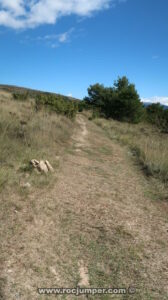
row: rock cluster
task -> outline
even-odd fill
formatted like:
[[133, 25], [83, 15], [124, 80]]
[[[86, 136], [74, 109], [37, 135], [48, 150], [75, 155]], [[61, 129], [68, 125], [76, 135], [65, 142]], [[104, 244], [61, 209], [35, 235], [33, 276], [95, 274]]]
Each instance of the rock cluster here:
[[32, 159], [30, 162], [32, 165], [38, 172], [47, 174], [49, 172], [54, 172], [54, 170], [50, 163], [48, 162], [50, 161], [44, 160], [46, 161], [41, 160], [39, 161], [35, 159]]

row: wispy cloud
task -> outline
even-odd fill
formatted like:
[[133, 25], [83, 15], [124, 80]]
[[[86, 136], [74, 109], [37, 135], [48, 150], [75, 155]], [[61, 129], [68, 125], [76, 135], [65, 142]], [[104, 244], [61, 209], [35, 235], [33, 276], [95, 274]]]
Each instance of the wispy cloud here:
[[145, 103], [146, 102], [156, 103], [160, 103], [166, 105], [168, 105], [168, 97], [164, 97], [154, 96], [156, 97], [146, 98], [142, 98], [141, 101]]
[[60, 44], [63, 44], [71, 41], [72, 34], [75, 30], [75, 28], [71, 27], [73, 28], [71, 28], [65, 32], [60, 33], [50, 34], [42, 36], [38, 36], [33, 38], [31, 37], [26, 37], [26, 41], [32, 42], [36, 42], [41, 43], [44, 45], [45, 44], [52, 48], [56, 48], [59, 47]]
[[64, 0], [0, 0], [0, 25], [17, 29], [29, 28], [33, 28], [43, 24], [55, 24], [60, 17], [64, 16], [68, 16], [72, 14], [75, 14], [83, 17], [91, 15], [93, 12], [108, 8], [112, 5], [121, 2], [121, 0]]

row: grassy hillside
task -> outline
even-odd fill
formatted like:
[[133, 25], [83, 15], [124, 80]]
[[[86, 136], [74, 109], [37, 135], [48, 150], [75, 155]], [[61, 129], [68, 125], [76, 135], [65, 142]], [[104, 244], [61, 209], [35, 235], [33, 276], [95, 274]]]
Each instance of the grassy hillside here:
[[[30, 97], [34, 97], [38, 95], [47, 95], [62, 96], [62, 95], [54, 93], [45, 92], [45, 91], [36, 90], [28, 88], [21, 87], [8, 85], [4, 85], [0, 84], [0, 91], [5, 91], [11, 93], [19, 93], [21, 94], [28, 93]], [[66, 96], [63, 97], [67, 99], [68, 100], [73, 100], [78, 101], [80, 100], [72, 97]]]
[[132, 124], [124, 122], [125, 123], [112, 120], [98, 119], [98, 118], [93, 121], [105, 130], [106, 134], [113, 140], [129, 146], [131, 153], [135, 156], [145, 172], [148, 176], [152, 176], [161, 180], [167, 187], [168, 181], [168, 145], [167, 134], [161, 132], [157, 127], [147, 123]]
[[4, 91], [0, 91], [0, 150], [0, 188], [1, 190], [8, 186], [13, 186], [20, 190], [21, 183], [27, 180], [24, 176], [30, 176], [29, 180], [30, 184], [33, 180], [36, 185], [45, 183], [48, 181], [42, 176], [40, 178], [32, 172], [29, 163], [31, 159], [48, 159], [55, 169], [58, 165], [58, 160], [57, 158], [65, 147], [73, 131], [74, 126], [74, 122], [70, 119], [45, 109], [35, 110], [35, 101], [29, 95], [27, 101], [15, 101], [11, 93]]

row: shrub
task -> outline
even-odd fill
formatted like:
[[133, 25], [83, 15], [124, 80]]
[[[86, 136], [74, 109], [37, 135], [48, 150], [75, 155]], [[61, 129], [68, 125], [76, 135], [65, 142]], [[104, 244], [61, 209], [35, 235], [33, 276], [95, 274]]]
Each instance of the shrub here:
[[59, 95], [41, 94], [39, 95], [37, 95], [35, 99], [36, 106], [36, 110], [40, 110], [43, 106], [44, 107], [48, 108], [48, 110], [54, 111], [58, 113], [66, 116], [72, 119], [74, 118], [78, 110], [78, 106], [77, 102], [72, 100], [68, 100], [67, 97], [66, 97]]
[[97, 109], [93, 110], [92, 114], [89, 118], [89, 120], [93, 120], [101, 117], [101, 115], [99, 111], [100, 110], [95, 110]]
[[88, 97], [84, 98], [85, 102], [94, 109], [99, 109], [100, 113], [104, 114], [106, 118], [112, 118], [121, 121], [127, 121], [133, 123], [138, 123], [142, 119], [144, 110], [138, 94], [136, 90], [134, 85], [129, 83], [128, 79], [125, 77], [121, 77], [123, 78], [118, 78], [118, 80], [114, 82], [114, 87], [105, 87], [99, 84], [91, 85], [88, 89]]
[[164, 109], [164, 107], [159, 103], [155, 103], [157, 104], [152, 104], [147, 107], [146, 110], [146, 115], [147, 121], [155, 125], [164, 132], [168, 132], [168, 110]]
[[28, 99], [29, 93], [27, 92], [23, 93], [13, 93], [13, 96], [14, 100], [24, 101]]
[[86, 101], [79, 101], [78, 106], [78, 111], [81, 112], [86, 109], [88, 109], [88, 105], [87, 105]]

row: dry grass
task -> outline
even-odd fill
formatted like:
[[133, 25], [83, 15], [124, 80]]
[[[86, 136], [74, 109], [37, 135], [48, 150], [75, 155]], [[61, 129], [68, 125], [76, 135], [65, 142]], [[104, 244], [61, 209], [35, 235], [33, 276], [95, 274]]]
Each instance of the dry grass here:
[[[0, 242], [1, 246], [0, 257], [0, 298], [4, 300], [15, 300], [42, 299], [37, 293], [37, 287], [75, 287], [81, 283], [89, 287], [126, 287], [132, 285], [137, 287], [137, 293], [133, 295], [111, 295], [81, 296], [80, 299], [130, 299], [135, 300], [166, 299], [167, 293], [167, 223], [166, 204], [152, 201], [143, 195], [147, 187], [146, 178], [137, 169], [128, 158], [127, 149], [112, 141], [108, 138], [102, 129], [78, 114], [76, 128], [69, 144], [65, 140], [61, 134], [62, 140], [57, 138], [56, 151], [51, 141], [46, 137], [47, 148], [41, 143], [42, 150], [36, 146], [36, 150], [41, 150], [50, 155], [52, 164], [54, 160], [54, 153], [66, 146], [66, 153], [59, 169], [58, 179], [53, 188], [40, 191], [37, 189], [27, 197], [15, 194], [11, 191], [5, 191], [1, 197], [1, 204], [0, 217], [1, 221], [0, 232]], [[58, 299], [75, 299], [73, 295], [58, 296]], [[69, 134], [72, 130], [68, 126]]]
[[[20, 238], [26, 230], [27, 224], [31, 224], [38, 213], [37, 208], [37, 198], [50, 191], [53, 187], [58, 177], [60, 170], [59, 163], [63, 160], [65, 151], [76, 124], [64, 116], [59, 116], [54, 113], [49, 113], [45, 111], [35, 112], [33, 99], [24, 102], [14, 101], [10, 93], [0, 91], [0, 95], [0, 167], [0, 218], [1, 222], [0, 229], [0, 242], [1, 246], [0, 257], [0, 299], [5, 299], [2, 291], [7, 281], [1, 276], [7, 259], [11, 262], [12, 250], [20, 245]], [[32, 170], [29, 161], [34, 158], [39, 159], [47, 159], [51, 163], [55, 170], [54, 174], [41, 175], [37, 174]], [[41, 210], [41, 214], [46, 209], [47, 204], [44, 198], [44, 204]], [[30, 188], [24, 188], [22, 184], [30, 183]], [[13, 296], [10, 289], [7, 299]], [[33, 257], [33, 252], [31, 247], [31, 254]], [[30, 260], [27, 267], [30, 268]], [[30, 234], [30, 229], [27, 233]], [[12, 242], [13, 237], [15, 241]]]
[[100, 119], [95, 119], [94, 122], [105, 130], [108, 135], [111, 139], [119, 141], [123, 144], [128, 145], [132, 151], [137, 157], [147, 175], [151, 175], [160, 179], [162, 182], [167, 183], [168, 179], [168, 140], [166, 134], [161, 134], [158, 129], [148, 124], [142, 123], [134, 125], [133, 124], [118, 122], [119, 121]]
[[4, 187], [19, 186], [21, 181], [23, 181], [25, 175], [30, 177], [28, 182], [40, 183], [38, 181], [47, 182], [46, 177], [44, 181], [42, 177], [30, 172], [31, 170], [29, 163], [31, 159], [35, 158], [39, 160], [42, 159], [48, 159], [56, 170], [58, 163], [58, 157], [67, 143], [72, 133], [74, 124], [68, 119], [62, 116], [59, 116], [54, 113], [48, 113], [45, 111], [35, 112], [34, 105], [32, 98], [25, 102], [14, 101], [9, 93], [1, 92], [0, 97], [0, 103], [1, 107], [0, 116], [0, 189], [2, 190]]

